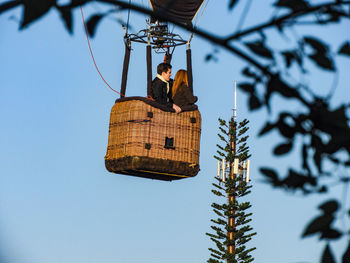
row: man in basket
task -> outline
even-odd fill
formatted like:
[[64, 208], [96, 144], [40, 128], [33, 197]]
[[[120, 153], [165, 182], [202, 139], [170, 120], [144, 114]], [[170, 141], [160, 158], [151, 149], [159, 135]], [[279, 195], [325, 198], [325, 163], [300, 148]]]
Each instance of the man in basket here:
[[152, 82], [151, 91], [151, 97], [157, 102], [175, 110], [176, 113], [180, 113], [181, 109], [178, 105], [174, 104], [172, 97], [172, 88], [173, 80], [169, 78], [171, 77], [172, 73], [171, 71], [172, 67], [169, 63], [160, 63], [157, 67], [157, 74], [156, 76]]

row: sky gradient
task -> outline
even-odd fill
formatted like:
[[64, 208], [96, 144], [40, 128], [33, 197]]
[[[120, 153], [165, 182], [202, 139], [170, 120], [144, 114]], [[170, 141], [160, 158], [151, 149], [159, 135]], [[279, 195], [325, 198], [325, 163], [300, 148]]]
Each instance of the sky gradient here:
[[[105, 169], [104, 164], [108, 135], [109, 114], [117, 95], [104, 84], [95, 69], [88, 48], [79, 9], [74, 12], [74, 34], [69, 36], [55, 11], [22, 31], [17, 30], [21, 9], [0, 15], [0, 148], [0, 254], [10, 263], [138, 263], [142, 262], [153, 263], [205, 262], [209, 256], [208, 247], [215, 247], [205, 233], [210, 231], [210, 219], [215, 216], [210, 207], [214, 197], [210, 191], [216, 171], [216, 161], [213, 157], [218, 141], [218, 118], [229, 119], [232, 113], [234, 80], [241, 81], [240, 70], [245, 63], [222, 49], [218, 53], [219, 62], [205, 63], [205, 55], [212, 51], [213, 45], [196, 36], [192, 42], [194, 90], [202, 116], [200, 171], [195, 178], [171, 182], [165, 182], [111, 174]], [[317, 214], [318, 197], [305, 197], [280, 192], [261, 182], [258, 168], [266, 164], [283, 169], [292, 162], [298, 163], [297, 154], [293, 153], [286, 158], [272, 158], [270, 145], [279, 138], [275, 133], [259, 140], [256, 136], [266, 117], [266, 112], [248, 113], [245, 94], [238, 93], [238, 119], [248, 118], [250, 122], [250, 137], [252, 193], [247, 198], [252, 204], [252, 225], [257, 234], [249, 245], [258, 248], [253, 254], [257, 263], [306, 262], [318, 262], [324, 244], [314, 238], [300, 239], [304, 225]], [[105, 79], [117, 90], [120, 86], [123, 57], [123, 30], [113, 17], [104, 21], [98, 26], [96, 36], [91, 42], [96, 61]], [[198, 26], [219, 35], [233, 31], [244, 6], [239, 6], [232, 13], [227, 10], [227, 1], [210, 1]], [[146, 66], [144, 45], [134, 45], [131, 57], [127, 95], [146, 95]], [[269, 4], [254, 0], [244, 26], [259, 23], [274, 13]], [[349, 39], [349, 23], [337, 28], [325, 28], [315, 32], [334, 42]], [[350, 76], [345, 74], [339, 77], [334, 103], [348, 102]], [[172, 64], [174, 72], [185, 67], [185, 47], [176, 49]], [[334, 81], [330, 74], [321, 72], [309, 80], [313, 86]], [[131, 20], [136, 25], [134, 30], [144, 28], [144, 16], [132, 13]], [[345, 250], [346, 242], [339, 242], [331, 248], [338, 256]], [[105, 6], [94, 5], [83, 9], [86, 16]], [[338, 197], [343, 190], [335, 187], [328, 197]], [[153, 72], [163, 56], [153, 55]], [[350, 68], [349, 59], [338, 60], [342, 68]], [[276, 34], [271, 40], [279, 46], [281, 41]], [[307, 33], [309, 29], [305, 27], [297, 33]], [[121, 13], [122, 18], [126, 19], [126, 13]], [[318, 91], [326, 94], [328, 89]], [[285, 107], [297, 108], [294, 104]]]

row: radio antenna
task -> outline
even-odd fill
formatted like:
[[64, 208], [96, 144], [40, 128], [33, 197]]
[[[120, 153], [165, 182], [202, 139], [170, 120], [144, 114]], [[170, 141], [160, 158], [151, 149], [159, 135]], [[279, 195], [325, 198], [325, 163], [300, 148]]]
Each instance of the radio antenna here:
[[234, 84], [234, 102], [233, 117], [234, 121], [238, 120], [237, 119], [237, 82], [235, 79]]

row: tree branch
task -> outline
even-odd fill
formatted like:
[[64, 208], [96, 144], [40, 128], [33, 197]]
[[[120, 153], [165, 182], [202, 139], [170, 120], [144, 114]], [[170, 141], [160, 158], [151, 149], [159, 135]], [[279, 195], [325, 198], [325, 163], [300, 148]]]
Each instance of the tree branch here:
[[315, 11], [319, 9], [324, 8], [341, 5], [346, 4], [350, 4], [350, 1], [338, 1], [336, 2], [332, 2], [318, 5], [307, 9], [301, 10], [282, 16], [281, 17], [276, 19], [272, 19], [271, 21], [264, 24], [258, 26], [254, 26], [248, 29], [241, 32], [236, 33], [229, 36], [224, 39], [225, 41], [229, 41], [240, 38], [253, 32], [259, 31], [263, 29], [265, 29], [272, 26], [276, 26], [283, 23], [286, 20], [292, 18], [300, 17], [306, 15]]
[[5, 11], [7, 11], [7, 10], [15, 7], [23, 3], [23, 0], [14, 0], [12, 1], [6, 2], [2, 4], [0, 4], [0, 14]]
[[179, 22], [164, 15], [160, 12], [155, 12], [149, 9], [141, 7], [137, 5], [131, 4], [118, 0], [96, 0], [97, 2], [101, 2], [105, 3], [114, 4], [126, 9], [129, 8], [137, 12], [145, 14], [151, 15], [161, 20], [170, 22], [190, 32], [192, 32], [201, 37], [227, 50], [253, 65], [265, 74], [271, 77], [272, 73], [268, 69], [268, 67], [263, 65], [259, 63], [255, 60], [250, 57], [242, 51], [232, 45], [229, 45], [228, 42], [221, 37], [216, 36], [213, 34], [203, 30], [195, 28], [191, 26], [180, 23]]

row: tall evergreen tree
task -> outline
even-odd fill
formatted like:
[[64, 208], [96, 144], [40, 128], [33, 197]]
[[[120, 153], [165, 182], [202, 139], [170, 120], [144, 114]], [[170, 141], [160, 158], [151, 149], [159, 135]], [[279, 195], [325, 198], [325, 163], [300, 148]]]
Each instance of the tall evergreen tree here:
[[[250, 193], [251, 184], [249, 186], [244, 177], [244, 162], [250, 157], [249, 150], [247, 143], [248, 136], [245, 134], [248, 130], [248, 122], [246, 119], [238, 124], [232, 117], [228, 124], [225, 120], [219, 119], [220, 127], [219, 125], [220, 132], [218, 135], [223, 145], [217, 145], [218, 149], [217, 151], [218, 155], [214, 156], [219, 161], [224, 163], [219, 165], [223, 167], [222, 172], [223, 175], [220, 179], [219, 172], [213, 184], [214, 188], [211, 192], [217, 196], [220, 202], [215, 202], [211, 205], [217, 217], [217, 218], [210, 221], [214, 224], [210, 227], [215, 233], [206, 233], [215, 244], [217, 248], [209, 248], [211, 255], [207, 262], [210, 263], [221, 263], [225, 262], [232, 263], [246, 263], [251, 262], [255, 259], [250, 254], [255, 248], [249, 248], [245, 245], [256, 233], [251, 231], [254, 229], [249, 225], [251, 214], [246, 211], [251, 207], [250, 202], [241, 198]], [[239, 166], [238, 173], [234, 168], [235, 159], [238, 159]], [[226, 172], [229, 173], [226, 179]]]

